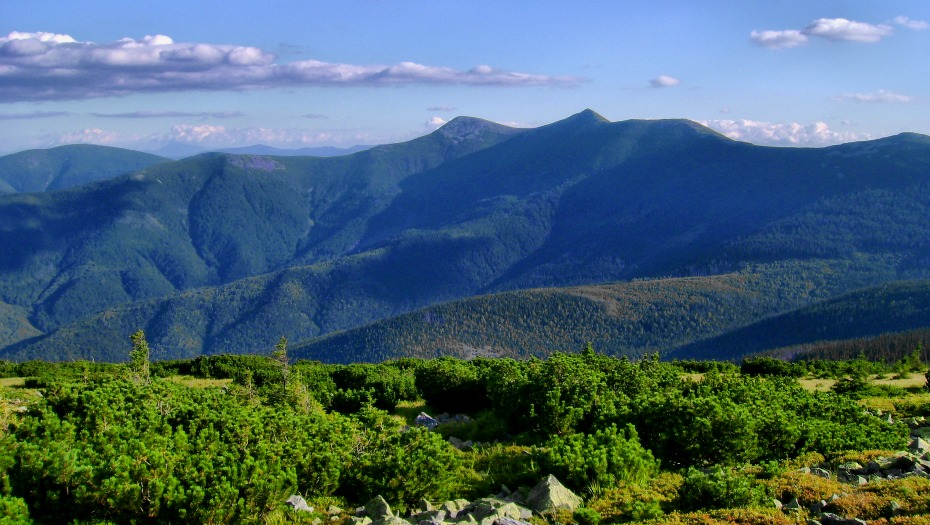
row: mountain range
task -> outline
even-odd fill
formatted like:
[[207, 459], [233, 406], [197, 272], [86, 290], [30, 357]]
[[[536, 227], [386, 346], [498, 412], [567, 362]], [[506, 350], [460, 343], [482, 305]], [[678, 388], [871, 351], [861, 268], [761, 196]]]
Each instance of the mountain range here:
[[[332, 158], [210, 153], [171, 162], [162, 159], [68, 189], [0, 195], [0, 297], [0, 358], [124, 360], [130, 332], [144, 328], [156, 358], [268, 351], [282, 335], [293, 341], [293, 355], [335, 362], [379, 360], [401, 355], [545, 355], [556, 350], [577, 350], [587, 341], [614, 355], [718, 356], [729, 358], [797, 342], [770, 336], [798, 323], [837, 326], [798, 337], [861, 337], [862, 323], [849, 323], [848, 305], [871, 300], [878, 313], [892, 305], [887, 286], [917, 294], [930, 276], [930, 137], [913, 134], [823, 148], [770, 148], [734, 141], [689, 120], [610, 121], [589, 110], [536, 129], [518, 129], [461, 116], [425, 137]], [[896, 321], [870, 323], [877, 330], [907, 330], [930, 324], [924, 309], [911, 306], [908, 314], [885, 316]]]

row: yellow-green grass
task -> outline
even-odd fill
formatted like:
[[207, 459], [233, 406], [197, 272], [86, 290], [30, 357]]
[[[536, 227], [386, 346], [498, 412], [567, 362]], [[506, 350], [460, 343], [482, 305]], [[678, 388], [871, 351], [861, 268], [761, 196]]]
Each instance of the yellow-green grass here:
[[170, 376], [164, 379], [190, 388], [221, 388], [226, 387], [232, 383], [232, 379], [222, 379], [200, 378], [183, 375], [179, 375], [175, 376]]
[[22, 388], [25, 384], [25, 378], [17, 377], [13, 377], [11, 378], [0, 378], [0, 388]]

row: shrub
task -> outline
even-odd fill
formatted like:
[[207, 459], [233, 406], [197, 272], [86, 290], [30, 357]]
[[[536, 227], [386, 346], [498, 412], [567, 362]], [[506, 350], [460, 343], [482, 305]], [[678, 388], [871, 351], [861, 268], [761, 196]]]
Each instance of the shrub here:
[[706, 472], [692, 468], [688, 469], [679, 492], [678, 505], [681, 510], [688, 511], [706, 509], [736, 508], [764, 504], [768, 495], [764, 486], [756, 484], [755, 480], [744, 473], [732, 468], [724, 468], [716, 467]]
[[658, 464], [653, 457], [651, 452], [643, 448], [633, 427], [629, 426], [621, 432], [614, 425], [590, 434], [573, 434], [566, 436], [556, 436], [550, 439], [541, 453], [540, 461], [542, 465], [567, 485], [581, 490], [589, 483], [596, 483], [606, 488], [622, 481], [637, 484], [642, 484], [658, 471]]

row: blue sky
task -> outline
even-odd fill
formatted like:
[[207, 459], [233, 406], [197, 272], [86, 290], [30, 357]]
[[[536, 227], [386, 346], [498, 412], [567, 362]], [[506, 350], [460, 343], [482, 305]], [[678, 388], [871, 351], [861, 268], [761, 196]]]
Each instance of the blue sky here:
[[403, 141], [424, 134], [459, 114], [520, 126], [539, 126], [591, 107], [612, 121], [636, 118], [689, 118], [733, 137], [760, 144], [815, 146], [886, 136], [906, 131], [930, 134], [930, 66], [930, 3], [923, 1], [602, 1], [403, 1], [371, 0], [246, 2], [202, 0], [135, 2], [45, 0], [41, 2], [4, 1], [0, 42], [0, 153], [83, 141], [152, 151], [172, 142], [213, 149], [262, 143], [280, 147], [345, 146]]

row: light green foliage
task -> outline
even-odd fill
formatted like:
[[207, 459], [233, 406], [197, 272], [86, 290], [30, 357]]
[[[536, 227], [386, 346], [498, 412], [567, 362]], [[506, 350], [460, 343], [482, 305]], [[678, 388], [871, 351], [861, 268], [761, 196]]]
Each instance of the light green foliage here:
[[456, 490], [461, 490], [462, 462], [458, 452], [439, 435], [420, 427], [402, 431], [394, 426], [382, 429], [366, 431], [362, 437], [364, 443], [359, 453], [358, 462], [354, 468], [353, 478], [346, 483], [346, 494], [366, 500], [379, 494], [390, 501], [411, 509], [420, 499], [443, 501], [452, 497]]
[[576, 490], [582, 489], [593, 482], [603, 486], [612, 486], [619, 482], [642, 484], [658, 472], [658, 465], [651, 453], [640, 445], [636, 431], [631, 425], [621, 431], [612, 425], [591, 434], [572, 434], [564, 436], [556, 436], [549, 440], [542, 452], [540, 460], [545, 470], [552, 473], [564, 483]]
[[692, 468], [687, 471], [680, 489], [677, 504], [680, 509], [687, 511], [706, 509], [736, 508], [763, 504], [768, 496], [763, 486], [756, 484], [752, 476], [731, 468], [718, 468], [705, 472]]

